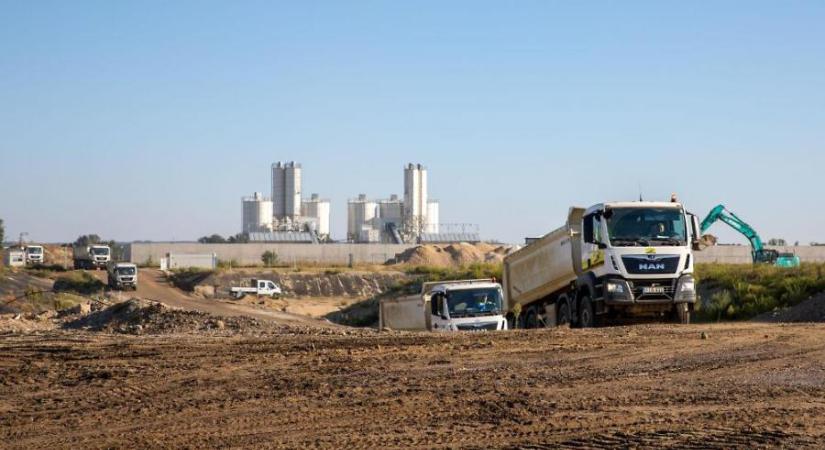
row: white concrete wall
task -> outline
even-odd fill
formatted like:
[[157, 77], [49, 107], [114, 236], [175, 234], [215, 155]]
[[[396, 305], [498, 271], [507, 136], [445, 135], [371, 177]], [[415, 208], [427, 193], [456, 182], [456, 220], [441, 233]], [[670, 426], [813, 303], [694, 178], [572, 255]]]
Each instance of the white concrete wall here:
[[396, 244], [288, 244], [262, 243], [232, 244], [168, 243], [133, 243], [128, 245], [126, 257], [129, 261], [138, 264], [146, 264], [149, 259], [154, 265], [169, 253], [180, 254], [217, 254], [218, 259], [222, 261], [233, 260], [242, 265], [262, 265], [261, 254], [268, 250], [275, 252], [280, 263], [289, 264], [303, 262], [343, 265], [348, 264], [351, 254], [354, 263], [383, 264], [414, 245]]
[[[696, 258], [696, 263], [713, 263], [711, 262], [730, 264], [748, 264], [752, 263], [751, 249], [749, 246], [716, 246], [709, 247], [702, 251], [694, 253]], [[786, 252], [794, 253], [799, 256], [802, 262], [825, 262], [825, 246], [819, 246], [815, 247], [809, 246], [788, 246], [786, 247], [766, 247], [775, 249], [781, 253]]]

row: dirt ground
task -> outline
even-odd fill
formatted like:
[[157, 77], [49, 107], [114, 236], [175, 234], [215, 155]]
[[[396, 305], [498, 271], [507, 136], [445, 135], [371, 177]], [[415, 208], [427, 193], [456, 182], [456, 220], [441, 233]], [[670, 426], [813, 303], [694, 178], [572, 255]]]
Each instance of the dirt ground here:
[[822, 447], [825, 435], [825, 324], [727, 324], [710, 326], [647, 325], [586, 330], [565, 329], [442, 335], [362, 331], [308, 334], [281, 332], [261, 337], [180, 335], [139, 336], [73, 331], [55, 331], [0, 335], [0, 442], [7, 448], [197, 447], [456, 448], [586, 448], [675, 446], [693, 448], [770, 447]]

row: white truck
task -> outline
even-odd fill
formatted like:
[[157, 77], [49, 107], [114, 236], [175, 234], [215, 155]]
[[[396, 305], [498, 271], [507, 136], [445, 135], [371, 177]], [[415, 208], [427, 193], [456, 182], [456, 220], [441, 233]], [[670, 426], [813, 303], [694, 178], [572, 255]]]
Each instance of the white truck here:
[[35, 265], [44, 264], [45, 260], [45, 256], [44, 247], [39, 245], [26, 245], [24, 249], [25, 255], [25, 261], [27, 265]]
[[111, 260], [111, 250], [109, 246], [103, 245], [97, 245], [79, 246], [75, 245], [73, 248], [73, 261], [75, 269], [96, 269], [105, 268]]
[[502, 286], [494, 280], [481, 280], [440, 281], [423, 283], [420, 294], [394, 299], [382, 299], [379, 304], [379, 327], [400, 330], [459, 331], [487, 331], [506, 330], [508, 326], [502, 307]]
[[246, 295], [267, 296], [265, 297], [279, 298], [282, 293], [281, 287], [269, 280], [257, 279], [251, 279], [249, 284], [230, 288], [230, 292], [233, 297], [240, 299]]
[[599, 204], [586, 208], [571, 208], [565, 225], [505, 257], [503, 271], [506, 309], [509, 321], [525, 328], [531, 328], [569, 323], [579, 327], [592, 327], [607, 319], [646, 316], [660, 319], [669, 317], [680, 323], [688, 323], [696, 300], [695, 284], [693, 276], [694, 262], [692, 250], [698, 249], [699, 229], [698, 219], [677, 202], [617, 202]]
[[128, 289], [137, 290], [138, 282], [138, 269], [136, 265], [131, 263], [117, 262], [109, 262], [107, 265], [108, 285], [111, 289], [124, 290]]

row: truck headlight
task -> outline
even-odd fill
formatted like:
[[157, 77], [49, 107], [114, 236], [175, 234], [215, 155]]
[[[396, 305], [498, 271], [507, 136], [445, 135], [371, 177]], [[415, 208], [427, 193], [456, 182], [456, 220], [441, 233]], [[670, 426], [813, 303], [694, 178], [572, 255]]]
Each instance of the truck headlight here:
[[686, 275], [681, 277], [678, 283], [674, 300], [676, 302], [694, 302], [696, 297], [695, 284], [694, 278], [690, 275]]
[[612, 299], [619, 300], [629, 300], [629, 288], [627, 284], [624, 280], [606, 280], [604, 285], [606, 294], [606, 296]]

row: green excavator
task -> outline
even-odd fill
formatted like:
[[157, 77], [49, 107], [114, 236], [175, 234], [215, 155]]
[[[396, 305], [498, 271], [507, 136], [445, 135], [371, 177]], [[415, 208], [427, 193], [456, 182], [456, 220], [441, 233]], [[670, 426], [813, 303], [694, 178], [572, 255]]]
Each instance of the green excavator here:
[[755, 230], [749, 225], [733, 213], [727, 210], [725, 206], [720, 204], [711, 210], [711, 211], [701, 224], [701, 231], [703, 235], [712, 225], [718, 221], [722, 221], [746, 237], [750, 242], [752, 249], [752, 255], [754, 264], [761, 263], [774, 265], [780, 267], [792, 268], [800, 266], [800, 258], [792, 253], [780, 253], [775, 250], [764, 248], [763, 241]]

